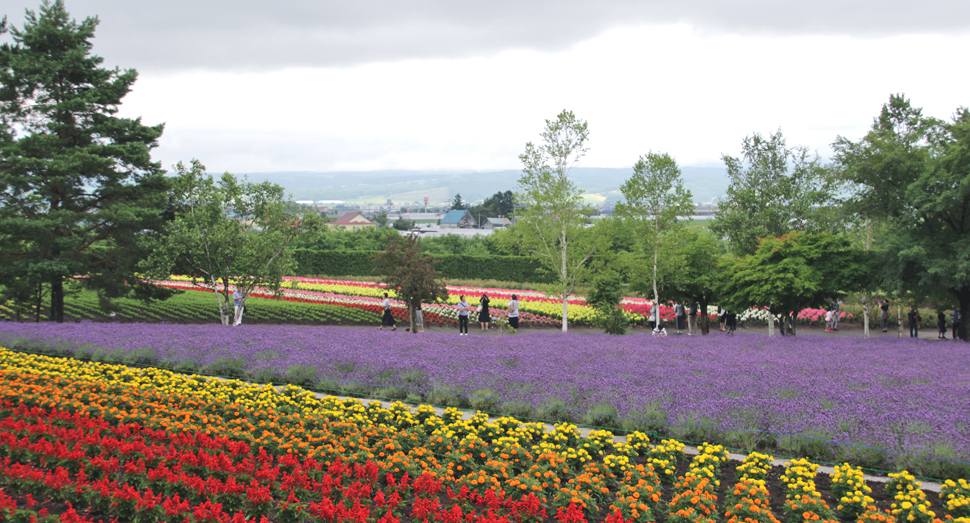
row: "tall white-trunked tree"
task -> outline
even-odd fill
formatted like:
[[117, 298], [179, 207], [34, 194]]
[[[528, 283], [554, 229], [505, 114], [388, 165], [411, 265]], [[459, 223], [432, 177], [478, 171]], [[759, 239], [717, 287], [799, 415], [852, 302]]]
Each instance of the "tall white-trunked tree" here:
[[586, 122], [578, 120], [572, 112], [564, 110], [554, 120], [547, 120], [540, 144], [527, 143], [525, 152], [519, 157], [523, 164], [523, 172], [519, 180], [515, 196], [518, 207], [515, 212], [517, 223], [516, 229], [521, 238], [524, 249], [547, 266], [557, 276], [556, 287], [562, 297], [563, 313], [562, 332], [568, 332], [568, 317], [567, 300], [576, 285], [588, 275], [590, 258], [600, 249], [602, 242], [587, 227], [590, 209], [582, 203], [581, 191], [568, 177], [569, 172], [587, 152], [586, 144], [588, 133]]

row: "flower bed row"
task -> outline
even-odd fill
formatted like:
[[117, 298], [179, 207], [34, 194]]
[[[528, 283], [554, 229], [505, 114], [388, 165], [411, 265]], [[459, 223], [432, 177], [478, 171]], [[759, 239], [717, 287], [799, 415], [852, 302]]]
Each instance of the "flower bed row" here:
[[[481, 523], [528, 523], [553, 518], [561, 523], [651, 521], [662, 515], [670, 522], [748, 521], [775, 522], [764, 485], [771, 457], [752, 453], [736, 470], [740, 482], [719, 501], [717, 493], [727, 456], [722, 447], [704, 444], [683, 473], [677, 463], [684, 460], [683, 445], [668, 440], [654, 446], [643, 433], [632, 433], [625, 443], [617, 443], [609, 431], [594, 431], [583, 439], [574, 425], [560, 424], [552, 430], [510, 418], [490, 419], [480, 413], [466, 420], [452, 408], [439, 415], [426, 405], [413, 409], [397, 402], [387, 407], [331, 397], [318, 398], [297, 387], [276, 388], [176, 374], [156, 369], [138, 369], [13, 353], [0, 348], [0, 483], [8, 492], [0, 494], [0, 513], [30, 521], [92, 521], [108, 514], [132, 521], [227, 522], [259, 521], [394, 522], [403, 520]], [[843, 495], [837, 515], [842, 521], [939, 521], [913, 477], [903, 473], [893, 480], [898, 502], [887, 513], [861, 502], [862, 510], [846, 510]], [[787, 523], [835, 518], [813, 488], [811, 471], [801, 473], [802, 483], [787, 480], [790, 505], [783, 514]], [[949, 518], [963, 518], [970, 490], [965, 482], [947, 482], [942, 492]], [[787, 464], [793, 473], [811, 465], [800, 461]], [[848, 488], [858, 488], [853, 474], [846, 474]]]

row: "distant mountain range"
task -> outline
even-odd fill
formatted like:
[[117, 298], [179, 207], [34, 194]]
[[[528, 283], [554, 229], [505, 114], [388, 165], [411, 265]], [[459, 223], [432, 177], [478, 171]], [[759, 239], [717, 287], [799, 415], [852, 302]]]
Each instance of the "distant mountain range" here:
[[[514, 190], [522, 171], [516, 170], [490, 171], [416, 171], [390, 170], [385, 171], [307, 172], [265, 172], [243, 173], [253, 182], [269, 181], [283, 186], [294, 200], [341, 200], [352, 203], [382, 203], [390, 200], [397, 204], [422, 203], [427, 196], [431, 205], [449, 202], [457, 192], [468, 202], [481, 201], [499, 191]], [[570, 177], [582, 189], [590, 203], [614, 203], [620, 199], [619, 186], [632, 175], [632, 168], [598, 168], [578, 167], [570, 170]], [[687, 166], [681, 168], [685, 186], [691, 191], [696, 203], [708, 203], [725, 193], [728, 183], [725, 169], [721, 167], [697, 167]]]

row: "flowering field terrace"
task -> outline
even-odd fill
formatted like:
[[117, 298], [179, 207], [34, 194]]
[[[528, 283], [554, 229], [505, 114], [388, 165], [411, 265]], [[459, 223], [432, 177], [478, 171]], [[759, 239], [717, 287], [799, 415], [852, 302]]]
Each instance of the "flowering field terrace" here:
[[[445, 303], [425, 304], [422, 307], [426, 321], [430, 323], [456, 323], [458, 316], [457, 304], [463, 294], [472, 306], [478, 306], [483, 292], [489, 296], [491, 317], [507, 319], [507, 306], [512, 294], [516, 294], [520, 302], [520, 324], [527, 326], [562, 326], [562, 299], [548, 296], [542, 292], [478, 287], [448, 286], [449, 298]], [[348, 307], [380, 312], [383, 293], [387, 291], [383, 285], [372, 282], [366, 282], [293, 277], [287, 277], [283, 286], [282, 295], [284, 300]], [[592, 325], [596, 323], [597, 311], [587, 305], [584, 297], [577, 295], [569, 298], [567, 305], [570, 323], [582, 325]], [[620, 304], [631, 324], [643, 324], [650, 313], [652, 300], [634, 297], [624, 297]], [[185, 290], [210, 290], [192, 283], [190, 277], [174, 276], [169, 280], [156, 281], [157, 285]], [[824, 323], [824, 310], [807, 309], [800, 312], [798, 319], [803, 323]], [[742, 312], [739, 316], [740, 321], [766, 321], [767, 315], [766, 311], [751, 310]], [[391, 299], [392, 314], [399, 319], [407, 319], [406, 304], [399, 300]], [[675, 320], [672, 306], [662, 304], [660, 309], [661, 317], [668, 322]], [[250, 296], [257, 298], [273, 297], [269, 290], [258, 290]], [[710, 306], [708, 312], [716, 322], [717, 307]], [[852, 317], [843, 313], [844, 318]]]
[[389, 405], [315, 396], [294, 385], [280, 388], [189, 376], [152, 368], [134, 368], [14, 353], [0, 347], [0, 517], [5, 521], [81, 523], [107, 522], [266, 523], [399, 523], [403, 521], [455, 523], [587, 523], [710, 523], [849, 522], [868, 523], [967, 523], [970, 512], [970, 485], [963, 479], [945, 482], [939, 494], [929, 497], [912, 475], [901, 471], [886, 486], [863, 482], [861, 469], [844, 464], [816, 487], [817, 465], [800, 458], [772, 468], [771, 456], [753, 452], [741, 463], [730, 463], [725, 448], [705, 443], [688, 463], [681, 444], [671, 440], [655, 441], [636, 431], [620, 444], [609, 431], [594, 431], [583, 439], [574, 425], [560, 424], [551, 429], [507, 417], [492, 419], [479, 413], [466, 419], [453, 408], [440, 414], [425, 405], [415, 409], [399, 403]]
[[933, 476], [964, 467], [970, 455], [970, 357], [963, 346], [908, 340], [829, 339], [807, 336], [796, 339], [769, 339], [758, 336], [657, 338], [642, 335], [618, 337], [592, 334], [572, 337], [540, 332], [522, 336], [458, 338], [443, 332], [409, 337], [374, 331], [321, 327], [251, 326], [241, 330], [212, 325], [78, 324], [23, 324], [0, 322], [0, 343], [83, 354], [104, 360], [132, 361], [155, 357], [161, 365], [271, 381], [311, 384], [346, 393], [473, 407], [493, 412], [643, 430], [695, 441], [708, 440], [748, 449], [773, 448], [780, 453], [835, 460], [844, 459], [875, 467], [905, 467]]

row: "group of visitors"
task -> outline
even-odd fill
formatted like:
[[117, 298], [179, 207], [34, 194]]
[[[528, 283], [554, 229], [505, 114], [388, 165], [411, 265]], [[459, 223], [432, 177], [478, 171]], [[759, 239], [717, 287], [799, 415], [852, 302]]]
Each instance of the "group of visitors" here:
[[[688, 305], [681, 303], [675, 303], [673, 307], [674, 315], [674, 327], [677, 334], [683, 334], [686, 329], [688, 335], [696, 335], [698, 327], [699, 304], [695, 302]], [[718, 313], [720, 330], [732, 335], [737, 329], [737, 316], [721, 308]], [[648, 320], [654, 335], [667, 336], [667, 331], [663, 318], [659, 316], [659, 307], [651, 307]]]
[[[922, 321], [922, 318], [915, 304], [907, 314], [907, 322], [909, 329], [911, 338], [919, 338], [919, 328]], [[960, 330], [962, 326], [962, 316], [959, 310], [953, 309], [950, 313], [950, 324], [949, 326], [952, 330], [952, 338], [956, 340], [960, 339]], [[882, 332], [888, 332], [890, 301], [887, 299], [880, 304], [880, 319]], [[945, 314], [943, 310], [938, 310], [937, 317], [938, 339], [947, 339], [946, 335], [948, 327]]]
[[[469, 313], [473, 310], [477, 312], [481, 330], [486, 331], [490, 329], [491, 323], [490, 298], [483, 292], [477, 307], [472, 307], [463, 295], [459, 296], [458, 313], [459, 335], [464, 336], [468, 335]], [[519, 302], [516, 294], [512, 294], [507, 307], [508, 315], [508, 323], [511, 328], [519, 329]], [[396, 331], [396, 323], [391, 311], [391, 305], [388, 293], [384, 293], [382, 325], [377, 329], [381, 330], [385, 327], [391, 327], [391, 331]], [[415, 307], [415, 329], [419, 332], [424, 332], [421, 304], [419, 302]]]

